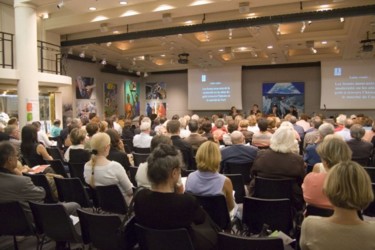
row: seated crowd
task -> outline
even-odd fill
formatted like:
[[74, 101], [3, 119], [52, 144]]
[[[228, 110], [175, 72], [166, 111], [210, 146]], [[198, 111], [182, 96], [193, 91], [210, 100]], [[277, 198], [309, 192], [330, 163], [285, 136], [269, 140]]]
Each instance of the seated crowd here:
[[[134, 209], [136, 220], [142, 225], [157, 229], [187, 228], [195, 249], [217, 249], [217, 230], [193, 195], [213, 196], [223, 194], [230, 217], [242, 218], [242, 204], [237, 204], [234, 195], [234, 182], [226, 175], [238, 170], [231, 169], [235, 164], [245, 166], [247, 171], [237, 172], [243, 175], [246, 196], [256, 196], [257, 177], [278, 180], [291, 180], [291, 202], [294, 213], [303, 214], [307, 205], [331, 211], [332, 216], [327, 218], [307, 217], [302, 224], [301, 249], [350, 249], [351, 245], [361, 249], [374, 249], [374, 241], [366, 242], [375, 230], [375, 224], [366, 222], [358, 215], [374, 200], [371, 181], [364, 167], [375, 167], [375, 123], [371, 118], [361, 114], [347, 116], [342, 114], [335, 118], [327, 118], [322, 115], [310, 117], [302, 113], [300, 119], [293, 110], [281, 120], [277, 114], [263, 115], [255, 104], [248, 117], [243, 117], [235, 108], [231, 110], [231, 115], [216, 114], [211, 117], [200, 117], [196, 115], [182, 117], [175, 115], [169, 120], [164, 117], [145, 117], [141, 115], [137, 122], [115, 116], [102, 120], [94, 113], [84, 120], [68, 118], [66, 127], [60, 129], [61, 123], [58, 119], [52, 125], [50, 137], [42, 129], [40, 121], [19, 128], [14, 117], [10, 123], [0, 127], [0, 172], [0, 202], [21, 201], [26, 212], [30, 214], [26, 201], [43, 201], [46, 192], [40, 187], [36, 187], [24, 173], [33, 173], [33, 167], [49, 164], [51, 160], [60, 160], [68, 177], [70, 173], [67, 166], [79, 164], [83, 166], [83, 185], [93, 190], [99, 186], [117, 185], [128, 205], [134, 196]], [[66, 204], [67, 208], [72, 214], [79, 204]], [[50, 149], [57, 149], [62, 158], [52, 155]], [[51, 166], [43, 170], [54, 175], [56, 170]], [[141, 163], [136, 164], [138, 155], [147, 155]], [[56, 192], [52, 177], [50, 179], [51, 188]], [[133, 194], [136, 186], [145, 188]], [[357, 239], [350, 240], [353, 233]], [[131, 173], [136, 166], [136, 173]]]

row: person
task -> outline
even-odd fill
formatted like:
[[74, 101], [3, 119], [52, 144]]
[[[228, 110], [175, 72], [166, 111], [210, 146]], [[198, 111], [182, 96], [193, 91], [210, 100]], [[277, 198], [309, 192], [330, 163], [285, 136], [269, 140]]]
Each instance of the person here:
[[128, 93], [127, 95], [127, 101], [125, 105], [125, 113], [126, 119], [132, 119], [134, 115], [133, 110], [133, 106], [130, 99], [130, 95]]
[[221, 160], [221, 155], [219, 147], [215, 142], [207, 141], [201, 145], [196, 154], [197, 170], [189, 175], [186, 181], [185, 191], [195, 194], [202, 195], [212, 195], [223, 194], [226, 200], [228, 211], [229, 213], [235, 208], [235, 204], [233, 194], [233, 186], [231, 180], [227, 177], [219, 173], [219, 169]]
[[305, 135], [303, 143], [303, 149], [304, 149], [310, 144], [314, 144], [319, 138], [319, 128], [323, 123], [323, 122], [320, 116], [315, 116], [310, 119], [311, 127], [309, 130], [305, 131]]
[[372, 155], [373, 149], [373, 145], [369, 142], [365, 141], [362, 139], [365, 133], [365, 129], [359, 124], [354, 124], [350, 129], [350, 134], [352, 138], [351, 140], [347, 141], [348, 146], [349, 146], [353, 153], [352, 158], [353, 161], [355, 161], [363, 166], [369, 166], [370, 162], [370, 158]]
[[34, 121], [36, 122], [32, 122], [32, 125], [36, 127], [37, 129], [37, 137], [38, 141], [44, 145], [46, 147], [56, 146], [58, 142], [49, 140], [49, 139], [46, 133], [41, 128], [41, 123], [38, 121]]
[[84, 148], [89, 151], [91, 151], [90, 144], [91, 139], [93, 135], [97, 133], [99, 129], [99, 127], [97, 123], [89, 122], [86, 126], [87, 138], [85, 140]]
[[16, 148], [18, 156], [20, 153], [20, 147], [21, 143], [20, 136], [20, 131], [18, 125], [8, 125], [4, 128], [4, 132], [9, 136], [9, 140], [13, 145]]
[[59, 119], [55, 119], [57, 120], [54, 120], [52, 127], [51, 125], [50, 136], [55, 138], [56, 137], [60, 136], [60, 135], [62, 128], [60, 127], [61, 125], [61, 121]]
[[247, 119], [243, 119], [239, 122], [239, 126], [238, 130], [243, 134], [245, 139], [245, 143], [247, 143], [251, 144], [253, 134], [255, 133], [253, 132], [248, 130], [249, 125], [249, 121]]
[[322, 143], [317, 147], [317, 152], [320, 157], [322, 162], [314, 165], [313, 171], [305, 176], [302, 186], [303, 193], [304, 199], [307, 203], [317, 207], [320, 207], [328, 209], [333, 209], [332, 205], [324, 194], [323, 191], [323, 185], [327, 175], [328, 171], [335, 165], [342, 161], [347, 161], [351, 160], [352, 153], [350, 149], [346, 143], [341, 136], [337, 135], [327, 135], [324, 139]]
[[109, 154], [108, 153], [107, 159], [110, 160], [115, 161], [121, 164], [126, 171], [128, 172], [130, 168], [130, 163], [127, 155], [125, 151], [124, 145], [119, 135], [116, 130], [112, 129], [109, 129], [105, 132], [109, 135], [111, 143]]
[[109, 161], [107, 158], [110, 148], [110, 139], [109, 135], [105, 133], [99, 132], [94, 135], [91, 140], [91, 151], [92, 153], [91, 160], [85, 164], [84, 169], [84, 174], [85, 182], [89, 184], [93, 189], [96, 186], [100, 186], [111, 185], [116, 184], [121, 191], [128, 205], [132, 197], [133, 192], [132, 190], [133, 186], [128, 177], [124, 169], [120, 163], [113, 161]]
[[260, 148], [268, 148], [270, 144], [270, 140], [272, 135], [272, 133], [268, 131], [268, 122], [266, 118], [260, 118], [258, 121], [258, 123], [259, 131], [254, 133], [252, 139], [252, 145], [257, 147]]
[[90, 151], [86, 150], [84, 146], [86, 137], [86, 131], [80, 128], [75, 128], [70, 132], [69, 137], [72, 144], [72, 145], [68, 147], [64, 154], [64, 158], [66, 162], [75, 163], [85, 163], [90, 160], [91, 156]]
[[351, 127], [354, 123], [352, 119], [351, 118], [347, 118], [345, 121], [344, 126], [345, 127], [341, 130], [337, 132], [334, 133], [337, 134], [341, 136], [342, 136], [342, 138], [346, 141], [348, 141], [352, 139], [351, 135], [350, 134], [350, 129]]
[[249, 113], [249, 115], [256, 115], [261, 113], [260, 109], [259, 111], [259, 106], [257, 104], [253, 104], [252, 108]]
[[279, 118], [281, 117], [281, 113], [279, 109], [277, 104], [273, 104], [272, 107], [270, 115], [272, 115]]
[[190, 120], [188, 124], [188, 129], [189, 127], [190, 134], [188, 137], [184, 138], [185, 141], [189, 143], [192, 147], [194, 154], [194, 156], [201, 144], [208, 140], [208, 138], [198, 134], [198, 121], [196, 120]]
[[229, 116], [232, 116], [233, 119], [235, 119], [235, 117], [239, 114], [236, 107], [234, 106], [232, 106], [229, 112]]
[[295, 117], [298, 118], [298, 113], [296, 107], [294, 105], [290, 105], [289, 108], [290, 109], [285, 112], [285, 115], [290, 114]]
[[166, 144], [161, 144], [152, 151], [148, 159], [148, 166], [147, 175], [151, 183], [151, 189], [140, 189], [134, 199], [134, 204], [135, 218], [138, 223], [147, 227], [158, 229], [167, 229], [186, 228], [190, 235], [195, 250], [208, 250], [216, 248], [217, 236], [217, 231], [210, 225], [208, 217], [195, 198], [189, 194], [185, 193], [177, 193], [175, 188], [178, 182], [181, 171], [182, 161], [179, 153], [174, 146]]
[[149, 122], [142, 122], [140, 125], [140, 129], [141, 133], [140, 134], [136, 134], [133, 139], [133, 147], [140, 148], [150, 148], [152, 137], [150, 134], [151, 130], [151, 123]]
[[20, 146], [22, 156], [28, 163], [29, 167], [33, 167], [37, 165], [41, 165], [46, 164], [45, 160], [53, 160], [53, 159], [48, 153], [46, 149], [43, 145], [38, 143], [37, 134], [37, 128], [33, 125], [26, 125], [22, 128], [21, 139], [21, 148]]
[[[266, 178], [271, 178], [278, 179], [289, 178], [296, 179], [293, 188], [293, 192], [292, 203], [297, 210], [298, 211], [302, 211], [304, 204], [301, 186], [305, 173], [305, 169], [303, 157], [294, 152], [299, 152], [298, 143], [295, 138], [294, 129], [287, 127], [279, 127], [272, 136], [270, 142], [270, 148], [265, 150], [259, 150], [253, 164], [251, 171], [252, 176], [258, 176]], [[250, 184], [250, 188], [249, 193], [252, 194], [254, 193], [255, 178], [253, 178]]]
[[227, 129], [228, 133], [223, 134], [222, 138], [223, 140], [224, 145], [232, 145], [231, 137], [231, 133], [238, 130], [238, 123], [234, 120], [229, 120], [227, 124]]
[[300, 244], [301, 250], [341, 250], [364, 249], [375, 249], [374, 232], [375, 234], [375, 223], [371, 221], [363, 221], [358, 217], [358, 212], [366, 208], [374, 199], [370, 178], [362, 166], [355, 162], [351, 161], [345, 161], [337, 164], [329, 171], [325, 181], [323, 191], [326, 195], [334, 207], [334, 211], [333, 215], [329, 217], [309, 216], [303, 220], [301, 232]]

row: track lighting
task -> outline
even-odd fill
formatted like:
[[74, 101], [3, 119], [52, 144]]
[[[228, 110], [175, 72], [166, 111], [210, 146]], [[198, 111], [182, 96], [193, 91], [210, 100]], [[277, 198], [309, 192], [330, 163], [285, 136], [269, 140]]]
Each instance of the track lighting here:
[[57, 8], [60, 9], [64, 6], [64, 1], [62, 0], [57, 4]]

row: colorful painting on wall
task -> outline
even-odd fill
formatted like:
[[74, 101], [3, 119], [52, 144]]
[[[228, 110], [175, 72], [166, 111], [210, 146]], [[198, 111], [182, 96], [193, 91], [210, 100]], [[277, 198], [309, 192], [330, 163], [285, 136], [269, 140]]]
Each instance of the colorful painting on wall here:
[[76, 102], [77, 118], [82, 118], [84, 117], [89, 118], [89, 114], [92, 113], [97, 113], [96, 101], [94, 100], [77, 100]]
[[96, 99], [95, 90], [95, 82], [94, 78], [90, 77], [88, 77], [78, 76], [76, 79], [76, 98], [79, 99]]
[[277, 116], [282, 117], [289, 113], [290, 107], [294, 106], [297, 112], [300, 114], [304, 112], [304, 82], [281, 82], [279, 83], [263, 83], [262, 89], [263, 95], [263, 105], [262, 112], [266, 114], [271, 114], [273, 107], [277, 110]]
[[166, 83], [162, 82], [151, 82], [145, 84], [146, 90], [146, 100], [151, 100], [156, 99], [160, 100], [168, 98], [167, 97]]
[[124, 107], [125, 111], [125, 117], [128, 119], [132, 119], [135, 117], [140, 115], [140, 104], [139, 100], [140, 92], [140, 83], [134, 82], [136, 81], [126, 80], [124, 85], [125, 91], [124, 90], [125, 96], [125, 103]]
[[116, 114], [117, 116], [118, 112], [118, 106], [117, 102], [118, 98], [118, 93], [117, 84], [113, 83], [105, 83], [104, 86], [104, 114], [106, 118]]
[[147, 101], [146, 104], [146, 115], [150, 118], [152, 114], [156, 114], [158, 118], [159, 117], [166, 117], [167, 103], [160, 100], [154, 100], [150, 101]]

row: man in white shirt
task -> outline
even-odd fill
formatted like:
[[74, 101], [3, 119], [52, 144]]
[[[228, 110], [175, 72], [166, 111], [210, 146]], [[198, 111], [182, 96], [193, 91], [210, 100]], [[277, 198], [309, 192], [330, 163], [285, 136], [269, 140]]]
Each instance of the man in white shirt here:
[[32, 123], [37, 129], [38, 132], [37, 133], [38, 141], [44, 145], [46, 147], [56, 146], [57, 144], [57, 142], [55, 141], [50, 141], [46, 133], [42, 130], [41, 129], [41, 123], [38, 121], [36, 121]]
[[134, 136], [133, 141], [133, 147], [140, 148], [150, 148], [151, 144], [152, 136], [150, 136], [151, 127], [151, 123], [147, 122], [142, 122], [140, 126], [141, 133]]

